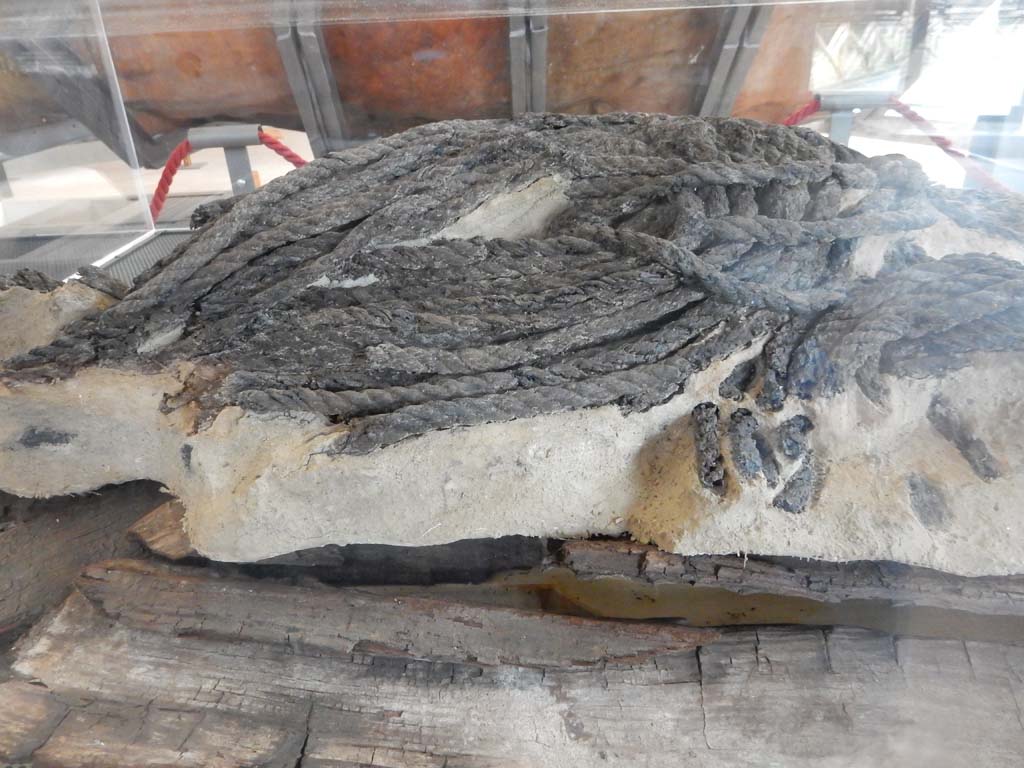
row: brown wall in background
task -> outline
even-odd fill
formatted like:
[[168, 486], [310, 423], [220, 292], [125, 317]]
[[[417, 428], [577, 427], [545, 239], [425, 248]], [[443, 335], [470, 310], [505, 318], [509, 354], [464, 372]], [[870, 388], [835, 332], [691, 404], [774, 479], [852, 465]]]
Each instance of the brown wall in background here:
[[260, 122], [265, 120], [282, 127], [301, 127], [272, 30], [265, 27], [242, 29], [111, 37], [110, 46], [125, 101], [142, 127], [150, 133], [158, 133], [172, 128], [216, 119]]
[[464, 20], [357, 24], [324, 27], [323, 33], [351, 129], [355, 136], [392, 133], [421, 123], [452, 118], [474, 119], [510, 116], [510, 100], [508, 49], [508, 27], [506, 19], [470, 19]]
[[754, 118], [770, 122], [780, 122], [810, 99], [809, 81], [816, 25], [822, 13], [822, 5], [790, 5], [775, 7], [750, 71], [734, 106], [733, 115], [740, 117]]
[[575, 113], [601, 113], [624, 110], [681, 114], [695, 111], [694, 98], [706, 81], [711, 52], [722, 15], [716, 8], [684, 11], [619, 13], [555, 16], [549, 19], [548, 110]]

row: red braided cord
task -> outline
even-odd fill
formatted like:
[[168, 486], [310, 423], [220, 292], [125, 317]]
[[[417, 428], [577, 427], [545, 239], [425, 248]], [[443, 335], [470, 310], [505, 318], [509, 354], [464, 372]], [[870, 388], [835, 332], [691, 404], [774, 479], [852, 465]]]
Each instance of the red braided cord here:
[[803, 122], [808, 118], [820, 111], [821, 107], [821, 102], [819, 96], [814, 96], [809, 102], [795, 111], [785, 118], [782, 124], [786, 126], [794, 126]]
[[1007, 188], [991, 175], [975, 161], [973, 157], [955, 148], [952, 141], [939, 133], [933, 124], [905, 103], [894, 96], [890, 100], [890, 106], [903, 117], [921, 129], [929, 139], [947, 154], [957, 160], [964, 168], [967, 174], [990, 189], [1002, 192], [1008, 192]]
[[261, 129], [258, 134], [260, 141], [266, 146], [293, 164], [297, 168], [305, 165], [308, 162], [281, 142], [275, 138], [266, 133]]
[[[173, 179], [181, 165], [192, 150], [190, 143], [187, 138], [175, 147], [166, 162], [159, 181], [150, 204], [150, 213], [154, 222], [158, 219], [166, 200]], [[307, 161], [276, 139], [260, 129], [257, 136], [263, 144], [290, 162], [296, 167], [302, 167]]]
[[150, 213], [154, 222], [158, 219], [167, 197], [171, 183], [176, 173], [186, 158], [191, 152], [191, 144], [186, 138], [178, 144], [172, 152], [167, 160], [150, 204]]
[[896, 97], [891, 97], [890, 106], [902, 116], [919, 127], [933, 142], [947, 153], [956, 158], [966, 158], [965, 154], [955, 149], [951, 140], [937, 133], [935, 127], [925, 118]]

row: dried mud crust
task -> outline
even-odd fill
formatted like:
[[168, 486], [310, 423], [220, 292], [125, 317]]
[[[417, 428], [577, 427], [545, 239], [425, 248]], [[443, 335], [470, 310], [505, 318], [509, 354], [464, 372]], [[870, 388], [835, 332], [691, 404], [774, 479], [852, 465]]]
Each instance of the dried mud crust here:
[[[854, 277], [851, 258], [861, 238], [924, 230], [944, 217], [990, 236], [1018, 238], [1024, 218], [1019, 201], [932, 189], [916, 164], [896, 156], [868, 159], [813, 132], [739, 120], [619, 114], [596, 117], [534, 116], [522, 120], [436, 123], [316, 161], [227, 206], [197, 212], [197, 235], [150, 271], [117, 306], [69, 328], [55, 343], [8, 362], [8, 379], [63, 378], [88, 365], [150, 372], [183, 360], [202, 367], [204, 385], [186, 389], [169, 408], [193, 401], [206, 422], [230, 404], [255, 412], [309, 412], [348, 426], [330, 448], [333, 453], [363, 454], [431, 431], [610, 404], [635, 412], [669, 400], [698, 372], [763, 338], [761, 354], [723, 384], [722, 396], [739, 401], [750, 391], [760, 412], [779, 411], [790, 396], [811, 400], [857, 386], [872, 402], [885, 404], [889, 377], [936, 377], [968, 364], [972, 353], [1019, 351], [1024, 345], [1024, 266], [995, 254], [969, 253], [932, 258], [898, 239], [875, 277]], [[789, 453], [797, 433], [768, 436], [758, 431], [758, 413], [746, 411], [729, 427], [746, 475], [779, 483], [774, 450]], [[811, 499], [816, 474], [809, 454], [775, 504], [799, 512]], [[701, 442], [703, 484], [721, 484], [717, 422]], [[979, 456], [984, 447], [950, 426], [951, 442]], [[937, 406], [947, 424], [956, 424], [956, 403]]]

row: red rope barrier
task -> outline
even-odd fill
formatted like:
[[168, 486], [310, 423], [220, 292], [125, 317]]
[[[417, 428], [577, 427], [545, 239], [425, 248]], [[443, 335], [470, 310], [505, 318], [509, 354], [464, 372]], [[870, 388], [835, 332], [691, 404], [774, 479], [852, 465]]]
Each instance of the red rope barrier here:
[[266, 146], [293, 164], [297, 168], [304, 166], [308, 162], [281, 142], [261, 129], [258, 134], [261, 142]]
[[[168, 158], [163, 169], [161, 176], [150, 203], [150, 213], [154, 222], [158, 219], [167, 198], [171, 184], [175, 175], [192, 150], [189, 140], [185, 139], [177, 145]], [[260, 129], [258, 135], [260, 142], [293, 164], [297, 168], [305, 165], [307, 161], [278, 140]]]
[[[937, 132], [936, 128], [925, 118], [895, 96], [889, 100], [889, 106], [910, 122], [922, 130], [928, 138], [948, 155], [957, 160], [972, 178], [987, 187], [1005, 193], [1008, 189], [982, 168], [972, 156], [955, 148], [951, 140]], [[821, 110], [821, 102], [819, 96], [814, 96], [810, 101], [785, 118], [782, 125], [796, 126]]]
[[784, 119], [782, 124], [786, 126], [795, 126], [803, 122], [821, 110], [821, 102], [819, 96], [814, 96], [810, 101], [792, 113]]
[[167, 197], [172, 180], [183, 162], [191, 152], [191, 144], [186, 138], [176, 146], [166, 162], [159, 181], [150, 204], [150, 213], [154, 222], [158, 219]]
[[1005, 193], [1009, 191], [1005, 186], [992, 176], [969, 154], [956, 149], [952, 141], [939, 133], [933, 124], [909, 106], [897, 98], [893, 96], [890, 100], [890, 106], [903, 117], [916, 126], [936, 145], [961, 165], [969, 176], [989, 189]]

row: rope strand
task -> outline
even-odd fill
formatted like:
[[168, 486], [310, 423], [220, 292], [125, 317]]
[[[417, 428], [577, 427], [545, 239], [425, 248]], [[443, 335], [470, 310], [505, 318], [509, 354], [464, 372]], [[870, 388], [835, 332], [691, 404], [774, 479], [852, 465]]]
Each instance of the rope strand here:
[[293, 164], [297, 168], [304, 166], [308, 162], [277, 139], [260, 129], [258, 135], [262, 144]]
[[150, 211], [151, 217], [154, 222], [158, 219], [166, 200], [172, 180], [183, 162], [191, 152], [191, 145], [187, 137], [177, 145], [168, 158], [163, 169], [162, 173], [150, 204]]
[[784, 119], [782, 124], [786, 126], [795, 126], [803, 122], [821, 110], [821, 102], [819, 96], [814, 96], [811, 100]]
[[[186, 138], [178, 144], [168, 157], [150, 203], [150, 212], [153, 222], [157, 221], [166, 201], [171, 184], [177, 172], [192, 150], [190, 141]], [[261, 143], [291, 163], [297, 168], [304, 166], [308, 162], [284, 144], [259, 128], [258, 136]]]

